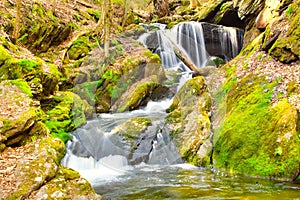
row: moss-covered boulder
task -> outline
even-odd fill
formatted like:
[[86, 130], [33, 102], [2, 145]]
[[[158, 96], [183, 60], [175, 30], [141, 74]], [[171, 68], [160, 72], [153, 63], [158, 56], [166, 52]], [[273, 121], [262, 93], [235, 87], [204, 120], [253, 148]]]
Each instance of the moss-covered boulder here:
[[31, 90], [26, 81], [20, 79], [12, 81], [4, 81], [0, 82], [0, 99], [1, 103], [0, 108], [1, 111], [0, 116], [0, 150], [3, 150], [5, 146], [15, 146], [19, 145], [26, 139], [30, 136], [30, 130], [34, 125], [37, 119], [36, 116], [36, 108], [31, 107], [32, 101], [30, 97], [32, 96]]
[[287, 99], [283, 99], [275, 104], [271, 103], [274, 88], [278, 83], [266, 81], [264, 77], [249, 75], [240, 79], [229, 79], [222, 87], [221, 93], [226, 94], [220, 99], [219, 112], [225, 111], [224, 116], [224, 121], [221, 120], [220, 125], [215, 131], [214, 138], [214, 151], [213, 158], [215, 167], [225, 169], [232, 172], [247, 174], [253, 176], [260, 176], [279, 179], [292, 180], [296, 179], [299, 174], [300, 168], [300, 140], [297, 131], [299, 125], [299, 121], [297, 111], [295, 107], [288, 103]]
[[81, 178], [78, 173], [71, 170], [60, 167], [60, 162], [66, 151], [65, 144], [59, 139], [50, 136], [34, 143], [27, 149], [27, 155], [19, 161], [16, 168], [15, 175], [17, 177], [17, 182], [16, 189], [5, 198], [13, 200], [18, 199], [23, 199], [29, 196], [33, 192], [37, 191], [35, 198], [44, 199], [51, 199], [64, 198], [75, 199], [79, 197], [84, 198], [90, 197], [92, 199], [101, 199], [100, 196], [96, 195], [90, 184], [85, 180]]
[[170, 135], [177, 147], [182, 158], [188, 162], [197, 165], [206, 166], [210, 164], [210, 156], [212, 152], [212, 143], [210, 140], [211, 133], [210, 126], [211, 126], [209, 112], [211, 108], [211, 98], [203, 77], [199, 76], [186, 82], [175, 96], [172, 104], [168, 110], [170, 112], [166, 118], [166, 125], [170, 132]]
[[[144, 78], [152, 76], [155, 72], [157, 78], [155, 82], [158, 83], [162, 81], [165, 77], [163, 67], [159, 64], [160, 60], [158, 56], [145, 48], [140, 43], [134, 44], [135, 43], [130, 43], [132, 49], [131, 52], [127, 52], [121, 57], [116, 60], [113, 66], [109, 66], [103, 69], [104, 70], [100, 73], [99, 84], [95, 95], [96, 103], [96, 112], [106, 112], [110, 111], [111, 107], [122, 95], [125, 92], [135, 83], [139, 81]], [[136, 108], [140, 105], [138, 104], [133, 108]], [[127, 109], [128, 110], [127, 106], [123, 111]], [[135, 53], [132, 52], [135, 51]]]
[[86, 180], [82, 178], [81, 178], [79, 173], [71, 169], [65, 168], [60, 166], [56, 175], [53, 179], [39, 189], [35, 197], [38, 199], [74, 199], [97, 200], [102, 200], [101, 196], [96, 194], [90, 183]]
[[13, 191], [6, 199], [21, 199], [26, 197], [30, 195], [30, 193], [38, 189], [48, 180], [52, 179], [55, 175], [58, 169], [59, 162], [63, 157], [66, 151], [64, 143], [60, 140], [52, 137], [47, 138], [43, 139], [36, 145], [31, 148], [29, 153], [33, 153], [37, 156], [34, 159], [26, 158], [21, 159], [18, 164], [15, 174], [17, 178], [18, 176], [17, 182], [17, 186], [16, 191]]
[[53, 64], [49, 64], [45, 62], [39, 58], [33, 56], [25, 50], [15, 45], [14, 45], [3, 37], [0, 36], [0, 54], [2, 55], [0, 59], [0, 80], [10, 80], [23, 79], [27, 82], [31, 89], [32, 97], [38, 99], [43, 96], [47, 96], [54, 93], [58, 88], [58, 84], [59, 80], [62, 75], [57, 66]]
[[58, 92], [56, 95], [49, 98], [42, 99], [42, 109], [46, 115], [41, 118], [46, 125], [52, 134], [60, 138], [64, 141], [66, 141], [71, 138], [68, 133], [69, 132], [81, 126], [86, 123], [86, 120], [92, 117], [93, 109], [85, 100], [83, 100], [77, 95], [71, 92]]

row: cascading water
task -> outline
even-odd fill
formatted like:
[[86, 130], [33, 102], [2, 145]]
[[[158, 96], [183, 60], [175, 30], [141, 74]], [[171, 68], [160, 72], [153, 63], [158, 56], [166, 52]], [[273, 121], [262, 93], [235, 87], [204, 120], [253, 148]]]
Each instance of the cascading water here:
[[[241, 178], [221, 175], [211, 170], [198, 168], [191, 165], [183, 164], [175, 146], [169, 136], [168, 131], [164, 126], [164, 121], [166, 114], [165, 110], [170, 106], [172, 99], [165, 99], [157, 102], [150, 101], [145, 108], [125, 113], [101, 114], [97, 119], [90, 121], [85, 125], [72, 133], [73, 139], [67, 143], [67, 153], [62, 162], [63, 165], [74, 169], [91, 182], [96, 191], [106, 199], [168, 199], [183, 198], [196, 199], [202, 198], [209, 199], [221, 199], [228, 198], [235, 199], [255, 195], [262, 198], [266, 197], [270, 198], [289, 192], [290, 196], [294, 195], [291, 185], [277, 185], [271, 181], [253, 179], [245, 180]], [[174, 54], [174, 45], [178, 48], [198, 67], [204, 67], [212, 56], [218, 56], [228, 61], [238, 54], [242, 45], [243, 31], [237, 29], [203, 23], [189, 22], [178, 24], [170, 30], [161, 30], [147, 33], [140, 38], [148, 48], [160, 56], [165, 69], [169, 71], [176, 71], [181, 78], [177, 85], [177, 89], [181, 87], [185, 81], [191, 77], [190, 69]], [[151, 124], [138, 135], [134, 141], [123, 139], [128, 136], [116, 133], [121, 125], [132, 119], [146, 118], [151, 120]], [[269, 193], [274, 187], [277, 191], [280, 186], [281, 191], [274, 196]], [[133, 122], [130, 126], [136, 126]], [[245, 187], [247, 191], [244, 195]]]

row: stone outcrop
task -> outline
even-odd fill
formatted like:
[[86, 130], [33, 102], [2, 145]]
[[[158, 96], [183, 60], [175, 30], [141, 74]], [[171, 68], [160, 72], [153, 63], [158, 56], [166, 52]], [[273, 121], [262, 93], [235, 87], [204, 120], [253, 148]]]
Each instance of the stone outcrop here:
[[212, 152], [211, 130], [211, 126], [209, 113], [211, 108], [211, 98], [207, 86], [203, 77], [199, 76], [186, 82], [175, 96], [172, 104], [167, 111], [170, 112], [166, 118], [166, 126], [170, 132], [170, 136], [175, 143], [182, 158], [188, 162], [200, 166], [207, 166], [211, 164], [210, 156]]
[[151, 63], [144, 66], [137, 67], [130, 72], [124, 74], [118, 83], [115, 89], [116, 94], [112, 100], [113, 107], [110, 109], [115, 112], [121, 112], [134, 110], [139, 108], [142, 106], [146, 106], [149, 100], [157, 100], [172, 96], [172, 92], [162, 83], [167, 80], [164, 69], [160, 64]]

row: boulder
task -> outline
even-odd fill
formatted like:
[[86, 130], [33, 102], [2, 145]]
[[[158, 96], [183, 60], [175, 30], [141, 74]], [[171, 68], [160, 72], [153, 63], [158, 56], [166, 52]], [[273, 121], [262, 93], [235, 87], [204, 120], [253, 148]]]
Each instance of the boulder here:
[[86, 180], [82, 178], [81, 178], [79, 173], [71, 169], [60, 166], [55, 177], [56, 178], [54, 178], [44, 185], [37, 191], [36, 196], [37, 199], [71, 199], [94, 200], [101, 200], [102, 198], [101, 196], [96, 194], [90, 183]]
[[190, 163], [200, 166], [207, 166], [211, 164], [210, 156], [212, 153], [212, 148], [210, 124], [210, 116], [209, 112], [211, 108], [211, 98], [203, 77], [199, 76], [187, 81], [178, 92], [175, 96], [172, 104], [167, 111], [170, 112], [166, 118], [166, 126], [170, 132], [170, 136], [177, 147], [179, 152], [183, 159]]
[[42, 99], [41, 103], [42, 109], [45, 115], [42, 120], [48, 128], [52, 134], [60, 138], [64, 141], [66, 141], [70, 139], [68, 132], [72, 131], [86, 123], [86, 120], [92, 117], [93, 112], [93, 108], [84, 100], [83, 100], [77, 95], [71, 92], [57, 92], [56, 95], [49, 97], [51, 98], [46, 98]]
[[[296, 1], [289, 5], [282, 17], [284, 19], [277, 19], [270, 27], [269, 32], [266, 32], [267, 41], [273, 39], [269, 51], [271, 56], [276, 59], [284, 63], [290, 63], [296, 61], [300, 59], [300, 46], [299, 37], [300, 29], [298, 25], [300, 16], [299, 11], [300, 1]], [[289, 25], [287, 30], [283, 30], [282, 28], [289, 21]]]
[[299, 130], [296, 128], [300, 125], [296, 108], [292, 105], [284, 98], [275, 104], [271, 103], [273, 88], [278, 84], [275, 82], [268, 82], [262, 77], [254, 75], [249, 75], [240, 79], [231, 79], [224, 84], [220, 93], [225, 93], [218, 107], [218, 113], [223, 113], [227, 117], [219, 121], [219, 125], [214, 132], [214, 151], [213, 155], [214, 165], [217, 168], [225, 169], [231, 172], [241, 173], [253, 176], [259, 176], [287, 180], [295, 180], [299, 174], [300, 170], [300, 155], [299, 157], [300, 147]]
[[34, 160], [30, 156], [23, 158], [18, 162], [14, 176], [18, 177], [17, 182], [16, 189], [9, 194], [5, 199], [23, 199], [29, 196], [32, 192], [37, 191], [36, 198], [41, 199], [47, 199], [66, 198], [75, 199], [80, 197], [82, 198], [97, 199], [101, 199], [101, 196], [96, 195], [90, 184], [85, 180], [81, 178], [78, 173], [71, 170], [60, 167], [59, 164], [66, 151], [65, 144], [59, 139], [52, 137], [47, 137], [34, 144], [29, 148], [28, 155], [35, 155]]
[[30, 96], [32, 96], [30, 88], [27, 83], [27, 82], [21, 79], [13, 81], [4, 81], [0, 82], [0, 101], [2, 102], [0, 108], [1, 111], [0, 116], [0, 141], [1, 151], [6, 146], [16, 146], [20, 145], [23, 141], [29, 137], [30, 130], [34, 125], [36, 121], [36, 108], [31, 107], [32, 102]]
[[[117, 126], [112, 130], [112, 135], [111, 139], [119, 148], [123, 150], [123, 155], [128, 159], [130, 164], [138, 164], [142, 162], [147, 162], [149, 158], [149, 155], [152, 149], [152, 143], [156, 136], [155, 131], [145, 131], [150, 128], [152, 124], [151, 120], [147, 118], [132, 118]], [[121, 144], [117, 144], [120, 142], [121, 140]]]

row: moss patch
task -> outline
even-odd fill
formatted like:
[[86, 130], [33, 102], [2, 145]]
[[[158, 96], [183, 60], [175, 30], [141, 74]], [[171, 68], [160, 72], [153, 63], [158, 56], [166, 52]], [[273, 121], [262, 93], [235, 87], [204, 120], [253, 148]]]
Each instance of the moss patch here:
[[47, 117], [43, 120], [46, 125], [49, 129], [52, 134], [57, 137], [65, 141], [71, 139], [68, 133], [76, 128], [81, 126], [86, 123], [87, 116], [91, 116], [92, 108], [88, 105], [86, 101], [82, 101], [79, 96], [73, 93], [69, 92], [59, 92], [57, 95], [50, 98], [58, 102], [54, 108], [50, 109], [45, 108], [46, 113]]
[[300, 159], [299, 155], [300, 149], [299, 137], [297, 135], [296, 130], [297, 116], [295, 108], [288, 103], [287, 100], [283, 100], [273, 107], [270, 102], [272, 95], [273, 88], [277, 83], [268, 83], [265, 79], [250, 75], [236, 82], [228, 90], [226, 85], [222, 88], [229, 91], [225, 96], [226, 100], [226, 104], [219, 104], [226, 107], [226, 119], [216, 131], [214, 136], [215, 146], [214, 151], [215, 167], [224, 168], [233, 172], [239, 172], [255, 176], [262, 176], [276, 178], [294, 179], [295, 173], [299, 168]]

